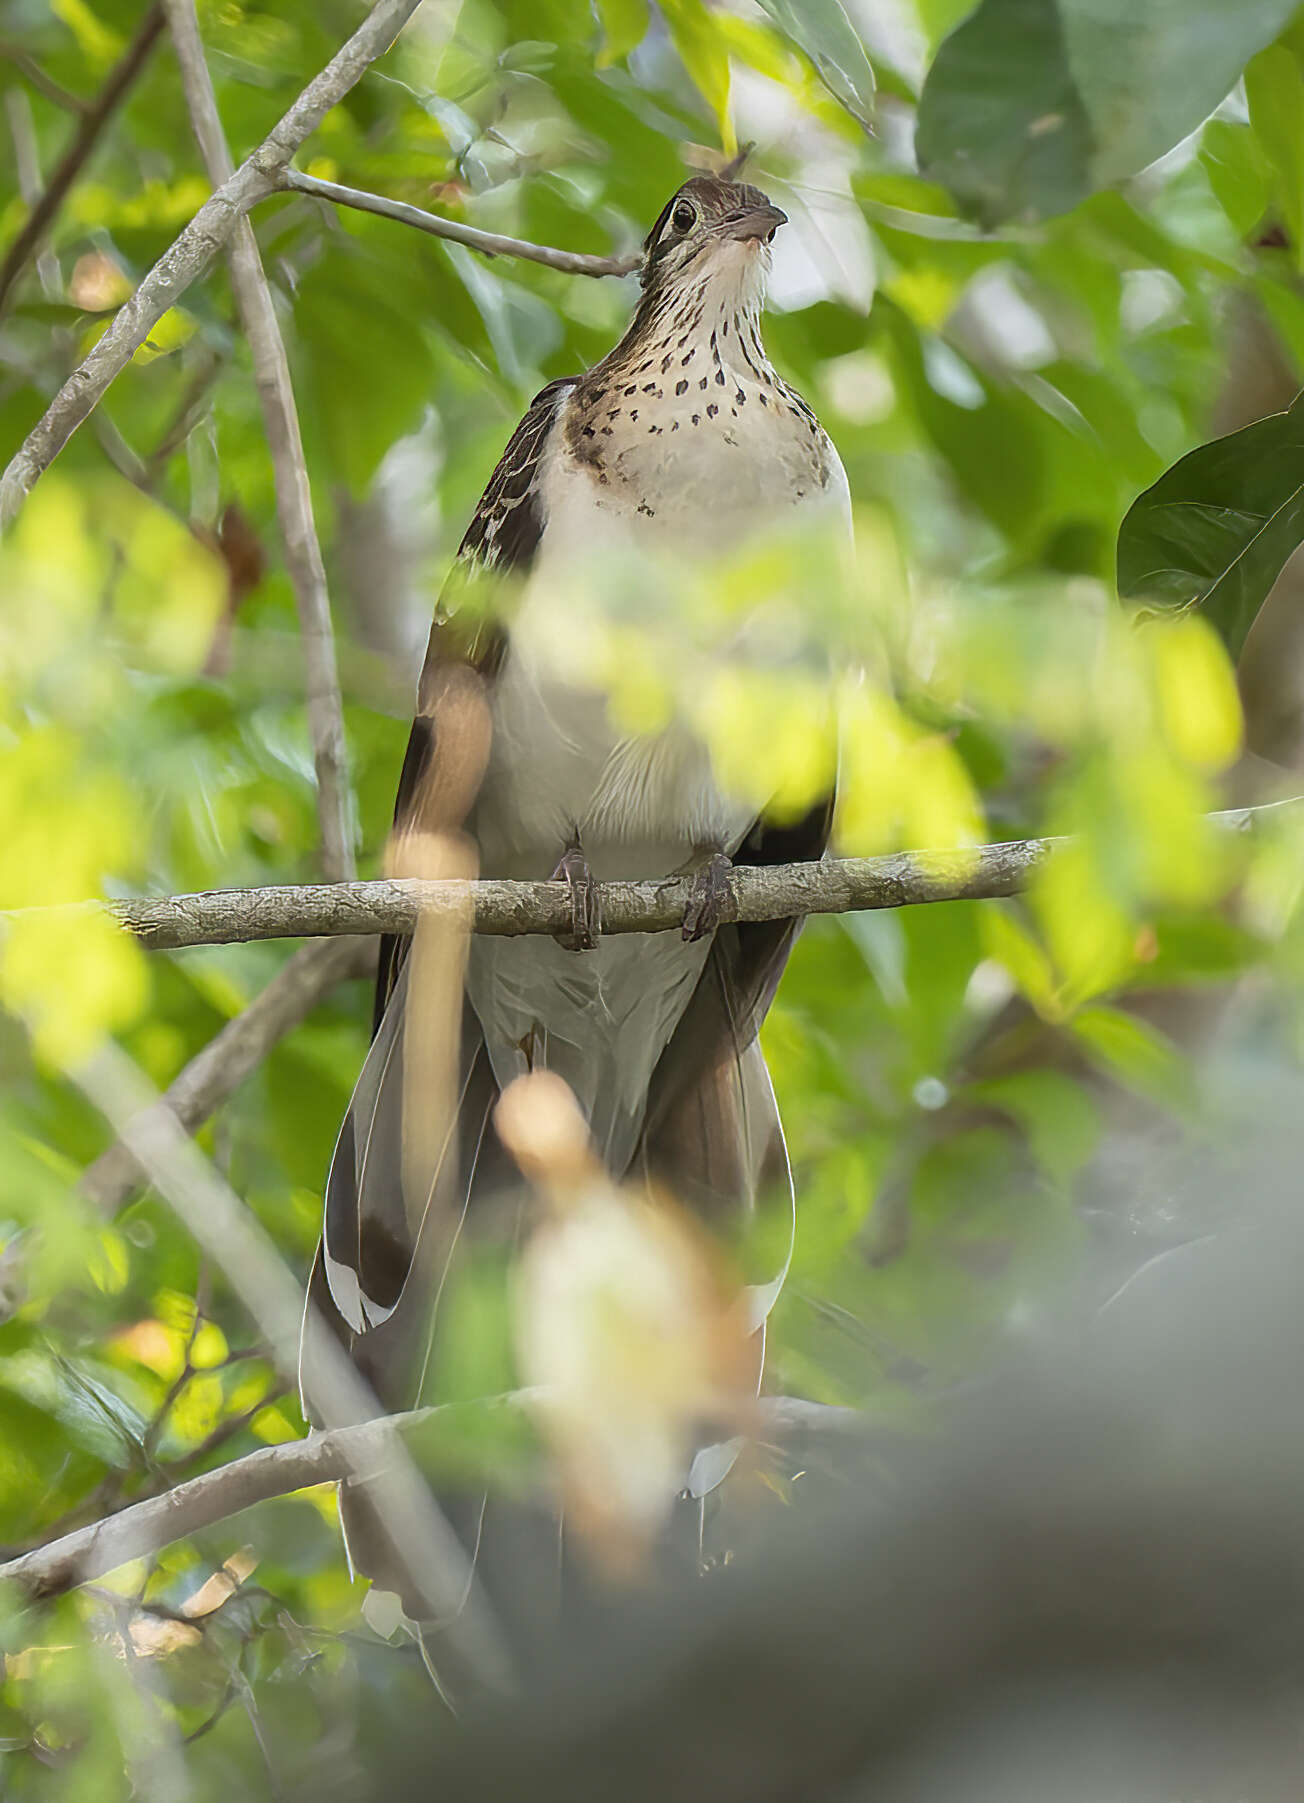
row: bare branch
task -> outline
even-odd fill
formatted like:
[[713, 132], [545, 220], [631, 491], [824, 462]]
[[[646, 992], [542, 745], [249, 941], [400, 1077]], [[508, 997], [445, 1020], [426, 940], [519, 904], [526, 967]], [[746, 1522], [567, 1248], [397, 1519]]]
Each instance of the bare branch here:
[[[365, 882], [216, 891], [181, 896], [73, 903], [56, 912], [106, 910], [152, 951], [280, 938], [410, 932], [423, 912], [447, 913], [460, 918], [470, 897], [475, 932], [498, 936], [564, 933], [571, 923], [570, 891], [565, 884], [547, 881], [484, 880], [472, 882], [385, 879]], [[1002, 898], [1022, 892], [1037, 869], [1067, 840], [1047, 838], [990, 844], [962, 851], [903, 853], [864, 859], [836, 859], [763, 867], [740, 865], [730, 873], [731, 900], [722, 910], [723, 920], [752, 922], [808, 915], [894, 908], [935, 902]], [[680, 927], [692, 879], [677, 877], [598, 885], [604, 933], [666, 932]], [[1222, 830], [1245, 832], [1304, 804], [1304, 796], [1257, 807], [1224, 811], [1206, 817]]]
[[[168, 1108], [187, 1132], [193, 1134], [262, 1061], [276, 1043], [304, 1020], [323, 996], [341, 982], [374, 969], [374, 947], [365, 939], [341, 938], [314, 942], [300, 949], [244, 1011], [228, 1022], [179, 1074], [156, 1105]], [[125, 1145], [117, 1141], [86, 1170], [80, 1184], [83, 1195], [110, 1216], [118, 1210], [145, 1179], [140, 1165]]]
[[[423, 912], [461, 916], [470, 895], [476, 932], [497, 936], [564, 933], [571, 919], [570, 888], [561, 882], [486, 880], [473, 882], [384, 879], [336, 885], [285, 886], [70, 905], [79, 910], [105, 909], [152, 951], [276, 938], [368, 933], [410, 933]], [[798, 915], [897, 907], [925, 902], [1007, 896], [1025, 889], [1030, 873], [1046, 859], [1055, 841], [1037, 840], [982, 847], [962, 863], [953, 853], [950, 866], [912, 854], [764, 867], [737, 867], [729, 874], [733, 905], [725, 905], [721, 918], [742, 921], [780, 919]], [[604, 933], [661, 932], [681, 927], [692, 879], [676, 877], [656, 881], [604, 883], [598, 886]]]
[[[257, 1504], [316, 1484], [375, 1475], [386, 1469], [398, 1440], [450, 1411], [448, 1406], [433, 1406], [333, 1429], [256, 1451], [0, 1565], [0, 1584], [12, 1583], [32, 1599], [49, 1598], [91, 1582], [130, 1560], [145, 1556]], [[761, 1397], [758, 1403], [758, 1432], [778, 1435], [794, 1431], [851, 1435], [864, 1434], [869, 1423], [858, 1411], [785, 1397]], [[486, 1407], [520, 1407], [530, 1400], [531, 1392], [519, 1391], [486, 1400]]]
[[642, 255], [602, 256], [571, 252], [493, 233], [432, 214], [412, 205], [314, 177], [287, 166], [279, 172], [278, 187], [397, 221], [437, 237], [473, 248], [489, 257], [504, 256], [535, 262], [561, 271], [595, 277], [628, 275], [639, 269]]
[[[127, 1055], [108, 1041], [73, 1076], [81, 1090], [107, 1118], [191, 1235], [222, 1272], [266, 1340], [273, 1365], [288, 1377], [295, 1373], [303, 1305], [301, 1290], [266, 1233], [192, 1141]], [[398, 1457], [377, 1473], [374, 1462], [347, 1442], [347, 1476], [372, 1480], [375, 1503], [403, 1563], [413, 1593], [423, 1598], [431, 1615], [445, 1621], [484, 1683], [500, 1688], [510, 1683], [510, 1664], [502, 1638], [461, 1546], [409, 1458]], [[315, 1416], [332, 1428], [365, 1423], [380, 1414], [379, 1406], [332, 1332], [310, 1312], [303, 1325], [311, 1343], [311, 1357], [305, 1359], [305, 1377], [312, 1378], [310, 1402]], [[166, 1510], [176, 1491], [159, 1499]]]
[[[239, 220], [228, 248], [232, 287], [249, 348], [274, 470], [277, 513], [287, 569], [296, 599], [305, 660], [308, 716], [314, 754], [323, 869], [329, 881], [346, 881], [354, 876], [352, 805], [331, 612], [324, 565], [314, 522], [309, 480], [287, 356], [254, 233], [247, 219]], [[231, 179], [233, 168], [200, 35], [193, 0], [164, 0], [189, 112], [210, 180], [217, 188]]]
[[204, 271], [251, 207], [276, 189], [278, 173], [336, 103], [353, 87], [368, 67], [388, 48], [421, 0], [379, 0], [343, 48], [297, 98], [265, 140], [246, 159], [230, 180], [213, 194], [141, 282], [80, 366], [72, 373], [0, 477], [0, 527], [12, 521], [30, 491], [160, 319]]
[[144, 16], [133, 40], [111, 73], [101, 93], [82, 115], [77, 131], [0, 265], [0, 314], [4, 310], [8, 296], [34, 250], [38, 247], [65, 197], [96, 146], [103, 129], [140, 74], [165, 21], [161, 0], [155, 0]]

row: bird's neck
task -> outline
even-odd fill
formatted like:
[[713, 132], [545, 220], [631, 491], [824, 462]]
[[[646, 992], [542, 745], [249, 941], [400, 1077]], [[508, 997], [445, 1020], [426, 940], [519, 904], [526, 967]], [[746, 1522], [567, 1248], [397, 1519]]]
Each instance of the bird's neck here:
[[765, 351], [762, 334], [762, 294], [758, 284], [703, 277], [645, 293], [625, 335], [599, 367], [607, 379], [635, 373], [648, 365], [658, 368], [667, 356], [676, 364], [690, 351], [703, 350], [713, 362], [735, 373], [768, 382], [777, 380]]

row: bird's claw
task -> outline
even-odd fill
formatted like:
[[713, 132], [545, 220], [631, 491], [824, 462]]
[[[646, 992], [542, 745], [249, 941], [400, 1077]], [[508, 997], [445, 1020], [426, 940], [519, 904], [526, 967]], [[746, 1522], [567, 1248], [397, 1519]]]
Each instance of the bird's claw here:
[[685, 942], [693, 942], [714, 932], [727, 917], [733, 901], [731, 882], [732, 862], [724, 853], [715, 852], [695, 871], [683, 916], [682, 935]]
[[601, 915], [598, 886], [581, 848], [577, 845], [567, 848], [552, 875], [552, 881], [566, 881], [569, 885], [572, 922], [570, 930], [557, 935], [557, 942], [565, 949], [576, 952], [596, 949], [601, 928]]

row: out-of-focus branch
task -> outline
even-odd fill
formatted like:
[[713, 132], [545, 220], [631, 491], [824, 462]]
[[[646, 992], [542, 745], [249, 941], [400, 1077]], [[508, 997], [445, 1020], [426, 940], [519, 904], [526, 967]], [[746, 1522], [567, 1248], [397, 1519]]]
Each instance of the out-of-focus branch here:
[[[300, 949], [245, 1010], [228, 1022], [177, 1076], [156, 1105], [167, 1108], [192, 1135], [263, 1060], [277, 1042], [304, 1020], [321, 998], [342, 981], [368, 973], [374, 966], [374, 948], [367, 940], [343, 938], [316, 942]], [[145, 1179], [139, 1163], [125, 1145], [117, 1141], [88, 1168], [81, 1179], [81, 1192], [109, 1216], [118, 1210]]]
[[[0, 1565], [0, 1584], [11, 1583], [33, 1599], [52, 1597], [99, 1578], [129, 1560], [145, 1556], [257, 1504], [316, 1484], [372, 1475], [384, 1469], [400, 1439], [449, 1411], [436, 1405], [337, 1428], [256, 1451]], [[787, 1397], [763, 1397], [758, 1401], [759, 1431], [780, 1434], [793, 1431], [859, 1435], [866, 1431], [866, 1419], [856, 1411]], [[521, 1391], [489, 1399], [491, 1406], [520, 1407], [530, 1400], [531, 1392]]]
[[429, 234], [476, 250], [489, 257], [504, 256], [535, 262], [561, 271], [595, 277], [628, 275], [638, 269], [642, 260], [640, 255], [602, 256], [571, 252], [497, 234], [438, 216], [412, 205], [311, 176], [286, 166], [277, 177], [280, 188], [393, 220]]
[[140, 74], [165, 21], [162, 0], [155, 0], [144, 16], [133, 40], [112, 72], [99, 96], [82, 115], [77, 131], [46, 186], [0, 264], [0, 313], [4, 310], [10, 291], [47, 231], [65, 197], [93, 151], [107, 123]]
[[58, 107], [77, 116], [87, 115], [94, 103], [85, 101], [49, 76], [35, 59], [12, 43], [0, 41], [0, 60], [10, 63], [33, 88]]
[[[29, 98], [25, 89], [16, 85], [6, 89], [4, 99], [13, 145], [20, 196], [29, 209], [36, 207], [43, 196], [36, 134]], [[49, 299], [60, 294], [60, 272], [57, 260], [48, 249], [37, 249], [36, 266], [43, 293]]]
[[[301, 433], [287, 356], [253, 229], [244, 217], [237, 224], [227, 250], [234, 296], [249, 347], [273, 466], [278, 520], [287, 568], [295, 596], [304, 651], [309, 726], [313, 745], [324, 874], [332, 881], [346, 881], [354, 876], [352, 813], [341, 699], [326, 574], [316, 531]], [[230, 180], [234, 170], [200, 36], [193, 0], [164, 0], [191, 120], [210, 180], [218, 188]]]
[[67, 380], [0, 477], [0, 527], [12, 521], [28, 493], [127, 364], [158, 321], [204, 271], [252, 206], [275, 190], [278, 172], [375, 60], [386, 51], [421, 0], [378, 0], [356, 31], [326, 67], [295, 100], [272, 131], [204, 205], [136, 288], [82, 363]]
[[[305, 1384], [314, 1416], [332, 1428], [368, 1422], [380, 1413], [377, 1403], [336, 1338], [311, 1310], [304, 1321], [302, 1291], [262, 1227], [200, 1151], [129, 1058], [110, 1041], [71, 1075], [88, 1099], [104, 1114], [188, 1232], [222, 1274], [257, 1326], [274, 1367], [292, 1379], [296, 1369], [301, 1319], [312, 1355], [305, 1359]], [[346, 1441], [346, 1475], [371, 1481], [370, 1495], [401, 1560], [410, 1590], [454, 1638], [480, 1680], [495, 1689], [511, 1685], [510, 1664], [504, 1641], [461, 1546], [409, 1458], [401, 1452], [380, 1471], [363, 1450]], [[177, 1491], [158, 1499], [166, 1518]]]
[[[423, 911], [462, 915], [469, 896], [475, 932], [499, 936], [564, 933], [571, 923], [570, 891], [564, 883], [487, 880], [472, 882], [386, 879], [335, 885], [284, 886], [68, 905], [75, 910], [105, 909], [152, 951], [288, 937], [411, 932]], [[903, 853], [865, 859], [834, 859], [765, 867], [740, 865], [729, 873], [731, 900], [722, 907], [722, 919], [743, 922], [901, 907], [933, 902], [1002, 898], [1024, 891], [1033, 873], [1067, 840], [1049, 838], [989, 844], [961, 852]], [[680, 928], [692, 879], [676, 877], [653, 881], [599, 884], [603, 933], [660, 932]], [[1211, 814], [1207, 819], [1224, 831], [1245, 832], [1304, 804], [1304, 798]]]

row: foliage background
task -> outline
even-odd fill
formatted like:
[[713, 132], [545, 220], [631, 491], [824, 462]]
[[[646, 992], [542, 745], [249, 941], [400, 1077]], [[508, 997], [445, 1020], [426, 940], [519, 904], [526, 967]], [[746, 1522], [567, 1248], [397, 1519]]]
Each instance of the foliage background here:
[[[815, 403], [845, 461], [858, 510], [858, 570], [820, 596], [780, 559], [766, 571], [800, 644], [844, 673], [842, 848], [854, 853], [1072, 830], [1080, 842], [1023, 903], [958, 904], [815, 921], [803, 935], [765, 1034], [802, 1198], [797, 1255], [771, 1338], [773, 1388], [859, 1406], [915, 1430], [982, 1358], [1031, 1336], [1067, 1278], [1099, 1295], [1152, 1252], [1196, 1230], [1184, 1174], [1235, 1155], [1249, 1104], [1298, 1082], [1300, 944], [1290, 819], [1246, 849], [1201, 824], [1206, 808], [1290, 792], [1300, 745], [1298, 579], [1288, 566], [1240, 659], [1247, 753], [1226, 651], [1202, 620], [1126, 624], [1113, 595], [1118, 530], [1135, 498], [1194, 446], [1289, 403], [1304, 359], [1304, 28], [1288, 6], [1159, 3], [1125, 11], [1050, 0], [848, 0], [878, 83], [874, 101], [833, 6], [703, 5], [700, 0], [427, 0], [415, 23], [305, 147], [308, 171], [571, 250], [632, 249], [689, 167], [755, 138], [754, 175], [785, 209], [767, 340], [780, 370]], [[312, 879], [317, 832], [293, 601], [277, 555], [271, 468], [226, 277], [219, 267], [173, 310], [38, 488], [0, 555], [0, 835], [5, 906]], [[0, 1231], [8, 1292], [0, 1340], [0, 1540], [16, 1549], [304, 1424], [228, 1295], [163, 1206], [147, 1193], [106, 1222], [76, 1192], [107, 1133], [61, 1073], [110, 1029], [161, 1087], [269, 980], [288, 952], [268, 944], [149, 956], [86, 922], [14, 926], [2, 948]], [[483, 482], [530, 394], [600, 357], [624, 328], [633, 288], [475, 256], [382, 221], [281, 197], [255, 220], [286, 335], [337, 620], [362, 874], [378, 871], [432, 599]], [[124, 1758], [174, 1719], [195, 1796], [327, 1770], [424, 1685], [410, 1654], [367, 1637], [326, 1492], [278, 1501], [7, 1629], [0, 1735], [11, 1795], [122, 1795]], [[107, 130], [0, 323], [0, 450], [7, 457], [107, 319], [208, 193], [166, 41]], [[349, 984], [276, 1049], [200, 1137], [298, 1272], [309, 1267], [332, 1140], [364, 1051], [370, 999]], [[127, 0], [10, 0], [1, 13], [0, 243], [21, 226], [26, 163], [50, 170], [72, 125], [58, 94], [92, 97], [140, 20]], [[222, 119], [237, 157], [258, 140], [357, 22], [342, 0], [200, 6]], [[802, 796], [817, 783], [802, 695], [744, 685], [714, 698], [716, 740]], [[468, 1303], [451, 1391], [483, 1395], [502, 1382], [501, 1324]], [[193, 1628], [168, 1620], [234, 1554], [240, 1589]], [[1253, 612], [1277, 570], [1251, 549], [1214, 545], [1212, 574], [1245, 557]]]

